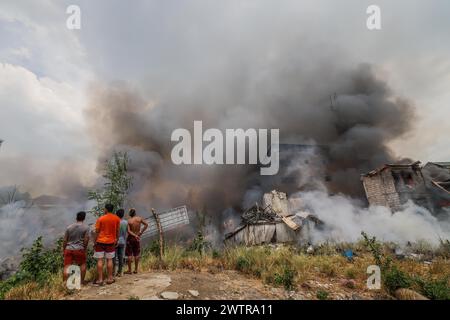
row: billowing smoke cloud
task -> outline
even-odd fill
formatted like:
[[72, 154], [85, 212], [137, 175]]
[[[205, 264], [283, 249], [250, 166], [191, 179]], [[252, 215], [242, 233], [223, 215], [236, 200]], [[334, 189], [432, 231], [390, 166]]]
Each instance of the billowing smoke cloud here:
[[[27, 139], [34, 148], [19, 162], [16, 157], [2, 155], [3, 167], [18, 169], [0, 172], [2, 185], [19, 184], [37, 195], [45, 192], [68, 197], [78, 204], [85, 202], [85, 186], [90, 185], [91, 168], [78, 166], [84, 160], [99, 152], [98, 169], [114, 150], [126, 150], [131, 158], [131, 173], [135, 179], [130, 201], [142, 212], [151, 207], [162, 209], [185, 204], [192, 210], [207, 212], [212, 222], [211, 232], [229, 231], [242, 209], [258, 201], [263, 193], [275, 188], [293, 194], [297, 192], [325, 192], [365, 201], [359, 175], [386, 163], [401, 160], [386, 145], [408, 133], [414, 123], [414, 108], [407, 100], [395, 94], [373, 66], [365, 64], [357, 65], [359, 57], [378, 62], [389, 70], [399, 70], [402, 81], [405, 73], [418, 78], [405, 86], [423, 90], [424, 86], [435, 87], [429, 79], [438, 79], [437, 75], [446, 74], [437, 57], [430, 59], [428, 47], [421, 42], [409, 59], [404, 60], [404, 50], [410, 50], [410, 40], [406, 46], [391, 46], [398, 38], [408, 36], [401, 28], [383, 35], [384, 42], [368, 40], [363, 23], [360, 30], [334, 27], [352, 20], [359, 21], [366, 8], [359, 3], [347, 6], [349, 15], [336, 14], [336, 9], [331, 3], [318, 10], [315, 1], [308, 4], [295, 2], [282, 6], [270, 1], [263, 5], [224, 2], [219, 6], [196, 2], [184, 6], [144, 2], [131, 7], [119, 1], [106, 7], [102, 4], [89, 6], [90, 15], [96, 17], [76, 33], [82, 49], [90, 59], [89, 72], [96, 73], [101, 83], [92, 85], [88, 94], [89, 103], [84, 114], [90, 139], [76, 130], [77, 141], [93, 140], [93, 149], [76, 148], [77, 155], [66, 152], [71, 161], [64, 160], [62, 165], [49, 165], [50, 170], [44, 171], [37, 160], [36, 150], [42, 152], [41, 159], [46, 162], [48, 150], [34, 141], [39, 141], [51, 149], [62, 148], [60, 131], [51, 131], [51, 139]], [[276, 177], [260, 177], [258, 168], [251, 166], [174, 166], [170, 160], [170, 135], [175, 128], [192, 128], [193, 120], [202, 120], [205, 128], [279, 128], [282, 143], [308, 145], [313, 148], [282, 149], [282, 169]], [[64, 127], [73, 122], [66, 117], [83, 107], [74, 93], [68, 95], [65, 89], [57, 97], [50, 96], [51, 105]], [[435, 20], [435, 10], [413, 10], [410, 15], [422, 22], [412, 36], [422, 35], [422, 40], [435, 42], [436, 31], [422, 28], [430, 22], [422, 16]], [[29, 88], [18, 86], [17, 95], [5, 90], [5, 106], [12, 106], [22, 92], [41, 92], [47, 95], [58, 91], [46, 81]], [[29, 113], [28, 106], [41, 106], [41, 99], [22, 102], [25, 111], [18, 121], [6, 121], [5, 125], [38, 123], [40, 128], [45, 128], [34, 113]], [[58, 78], [65, 79], [73, 68], [84, 72], [86, 66], [72, 65], [74, 58], [66, 53], [58, 55], [71, 64], [69, 70], [50, 59], [51, 70], [62, 68]], [[24, 213], [13, 223], [22, 226], [29, 223], [28, 214]], [[105, 79], [132, 79], [135, 83], [106, 83]], [[400, 17], [410, 7], [398, 4]], [[39, 47], [48, 47], [49, 42], [38, 39]], [[65, 147], [73, 148], [73, 142], [63, 142]], [[130, 20], [126, 25], [116, 22], [123, 19]], [[441, 49], [442, 62], [446, 56], [446, 50]], [[439, 71], [425, 75], [432, 67]], [[52, 220], [58, 222], [58, 211]], [[65, 112], [60, 112], [62, 100]], [[105, 37], [105, 26], [110, 36]], [[3, 209], [2, 215], [10, 214]]]
[[[259, 61], [244, 70], [237, 70], [232, 60], [222, 74], [212, 76], [209, 82], [200, 81], [189, 84], [189, 95], [179, 93], [174, 89], [169, 97], [144, 98], [141, 94], [123, 83], [92, 86], [90, 93], [90, 103], [85, 113], [94, 142], [107, 158], [113, 150], [127, 150], [131, 155], [131, 172], [136, 179], [132, 195], [135, 202], [165, 208], [186, 203], [192, 210], [203, 210], [213, 217], [219, 231], [223, 231], [221, 214], [230, 208], [239, 212], [248, 202], [245, 197], [257, 189], [260, 193], [276, 188], [290, 193], [307, 189], [314, 190], [321, 184], [314, 181], [327, 178], [329, 191], [363, 198], [360, 175], [382, 164], [398, 160], [387, 146], [388, 142], [405, 134], [411, 128], [415, 110], [407, 100], [396, 97], [383, 80], [376, 77], [373, 68], [365, 63], [350, 70], [317, 61], [305, 71], [299, 61], [280, 58], [275, 61]], [[202, 120], [204, 128], [218, 128], [224, 130], [228, 128], [279, 128], [281, 143], [315, 146], [306, 160], [304, 151], [291, 155], [292, 150], [281, 150], [281, 165], [286, 167], [275, 177], [262, 177], [255, 166], [239, 166], [173, 165], [170, 158], [172, 144], [170, 140], [171, 132], [177, 128], [193, 129], [193, 120]], [[295, 167], [295, 161], [309, 161], [317, 165], [309, 165], [307, 171]], [[290, 178], [298, 183], [285, 183]]]

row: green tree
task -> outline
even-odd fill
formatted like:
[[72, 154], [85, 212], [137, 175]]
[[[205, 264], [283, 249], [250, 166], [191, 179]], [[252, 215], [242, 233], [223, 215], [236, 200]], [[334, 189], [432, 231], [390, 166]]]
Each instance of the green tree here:
[[103, 170], [103, 176], [105, 180], [102, 190], [90, 190], [88, 193], [88, 198], [97, 202], [96, 206], [89, 211], [98, 216], [102, 215], [105, 204], [110, 203], [116, 208], [123, 207], [129, 190], [132, 185], [132, 177], [128, 175], [129, 158], [127, 152], [114, 152], [113, 157], [107, 161]]
[[41, 287], [46, 285], [51, 278], [51, 276], [58, 273], [63, 267], [62, 244], [64, 239], [60, 238], [56, 240], [53, 247], [49, 249], [44, 248], [42, 237], [40, 235], [33, 243], [31, 247], [21, 249], [22, 256], [22, 260], [15, 274], [4, 281], [0, 281], [0, 300], [4, 299], [5, 294], [10, 290], [15, 287], [26, 283], [35, 282]]
[[45, 282], [51, 274], [55, 274], [63, 267], [62, 246], [63, 238], [58, 238], [55, 242], [55, 246], [51, 249], [45, 249], [43, 244], [42, 237], [38, 237], [33, 243], [30, 248], [24, 248], [21, 250], [22, 254], [22, 261], [19, 268], [21, 272], [28, 274], [32, 280], [40, 282]]

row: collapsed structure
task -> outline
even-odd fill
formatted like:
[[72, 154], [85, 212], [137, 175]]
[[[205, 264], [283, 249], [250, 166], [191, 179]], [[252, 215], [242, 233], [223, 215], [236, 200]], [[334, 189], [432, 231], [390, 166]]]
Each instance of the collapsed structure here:
[[288, 243], [297, 242], [301, 240], [307, 240], [308, 236], [307, 230], [311, 228], [319, 227], [324, 223], [314, 215], [305, 211], [295, 211], [292, 209], [285, 193], [274, 190], [264, 195], [262, 207], [257, 203], [242, 214], [242, 220], [241, 225], [232, 232], [225, 235], [225, 242], [229, 244], [236, 244], [255, 245], [273, 243]]
[[[388, 208], [394, 213], [400, 210], [406, 202], [411, 201], [417, 205], [427, 209], [437, 217], [447, 218], [450, 213], [450, 163], [429, 162], [424, 166], [419, 161], [408, 164], [388, 164], [362, 175], [361, 179], [369, 205], [374, 206], [383, 206]], [[263, 195], [262, 205], [257, 203], [243, 212], [241, 219], [241, 225], [232, 232], [225, 235], [225, 243], [233, 244], [255, 245], [273, 243], [287, 243], [310, 242], [310, 233], [314, 228], [323, 229], [326, 225], [313, 214], [305, 210], [300, 210], [302, 205], [292, 206], [285, 193], [274, 190]]]
[[369, 205], [389, 207], [393, 212], [400, 210], [403, 204], [410, 200], [416, 204], [427, 209], [434, 214], [439, 214], [450, 209], [450, 163], [429, 162], [425, 166], [421, 166], [420, 161], [409, 164], [387, 164], [362, 176], [361, 178]]

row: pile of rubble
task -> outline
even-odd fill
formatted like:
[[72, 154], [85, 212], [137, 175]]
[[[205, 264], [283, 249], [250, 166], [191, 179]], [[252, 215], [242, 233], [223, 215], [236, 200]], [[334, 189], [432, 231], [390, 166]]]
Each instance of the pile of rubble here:
[[237, 229], [232, 232], [225, 235], [225, 242], [236, 244], [254, 245], [272, 243], [299, 242], [301, 238], [307, 238], [309, 227], [320, 227], [324, 223], [314, 215], [305, 211], [298, 211], [293, 213], [289, 205], [286, 193], [280, 192], [274, 190], [263, 195], [262, 207], [257, 203], [243, 212], [241, 224]]
[[273, 222], [279, 220], [279, 218], [270, 206], [263, 208], [258, 205], [258, 203], [255, 204], [255, 205], [251, 207], [244, 211], [242, 215], [242, 221], [246, 224], [250, 224], [260, 222], [262, 221], [267, 222]]

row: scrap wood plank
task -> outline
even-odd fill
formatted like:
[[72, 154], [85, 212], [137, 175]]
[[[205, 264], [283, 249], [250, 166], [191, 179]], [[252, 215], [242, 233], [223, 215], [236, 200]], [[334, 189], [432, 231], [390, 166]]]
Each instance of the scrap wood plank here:
[[289, 217], [281, 217], [282, 221], [289, 227], [293, 230], [295, 231], [299, 229], [301, 226], [296, 223], [292, 220], [292, 216], [287, 216]]

